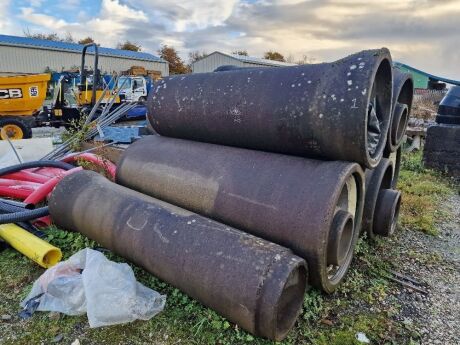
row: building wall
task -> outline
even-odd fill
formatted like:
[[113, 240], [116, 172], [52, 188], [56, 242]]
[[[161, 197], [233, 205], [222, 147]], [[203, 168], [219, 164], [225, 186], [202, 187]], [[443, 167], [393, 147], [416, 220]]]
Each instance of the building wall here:
[[212, 54], [200, 60], [193, 63], [192, 66], [192, 73], [201, 73], [212, 72], [217, 68], [224, 65], [233, 65], [241, 67], [269, 67], [271, 66], [255, 64], [240, 61], [232, 58], [225, 55], [219, 54]]
[[[54, 71], [60, 72], [63, 70], [68, 70], [73, 67], [81, 65], [81, 54], [72, 52], [31, 48], [6, 46], [0, 44], [0, 73], [42, 73], [48, 67]], [[149, 70], [156, 70], [161, 72], [163, 77], [169, 75], [169, 67], [167, 63], [156, 62], [116, 57], [100, 56], [98, 65], [100, 70], [107, 73], [118, 72], [129, 69], [132, 65], [141, 66]], [[87, 66], [92, 66], [94, 61], [94, 56], [88, 52], [85, 62]]]
[[414, 88], [417, 89], [427, 89], [428, 87], [429, 78], [426, 76], [411, 69], [401, 66], [397, 67], [402, 71], [408, 73], [412, 74], [412, 75], [414, 82]]

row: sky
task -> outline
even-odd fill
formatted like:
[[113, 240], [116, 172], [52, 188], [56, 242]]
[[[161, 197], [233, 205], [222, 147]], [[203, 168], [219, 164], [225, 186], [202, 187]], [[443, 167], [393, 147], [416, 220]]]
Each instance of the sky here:
[[209, 53], [217, 50], [227, 52], [246, 49], [250, 55], [260, 57], [268, 50], [274, 50], [298, 60], [305, 56], [311, 61], [318, 62], [332, 61], [364, 49], [386, 47], [390, 49], [393, 59], [437, 75], [460, 80], [460, 0], [251, 0], [73, 0], [2, 0], [2, 15], [0, 19], [0, 33], [23, 36], [25, 31], [32, 33], [57, 33], [63, 37], [68, 31], [76, 40], [90, 35], [102, 46], [115, 47], [118, 42], [130, 40], [141, 45], [143, 51], [155, 54], [163, 44], [174, 46], [185, 60], [191, 51], [203, 51]]

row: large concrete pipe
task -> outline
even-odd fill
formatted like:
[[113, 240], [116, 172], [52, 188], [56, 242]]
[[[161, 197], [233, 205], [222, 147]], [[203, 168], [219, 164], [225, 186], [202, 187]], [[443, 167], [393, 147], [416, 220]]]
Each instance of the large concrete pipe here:
[[384, 158], [375, 169], [369, 169], [365, 171], [366, 189], [362, 226], [362, 230], [367, 233], [368, 238], [374, 239], [376, 235], [386, 236], [390, 236], [395, 230], [399, 213], [399, 209], [401, 196], [400, 192], [392, 189], [393, 171], [394, 170], [392, 161]]
[[327, 292], [333, 292], [344, 276], [350, 264], [361, 221], [363, 202], [363, 173], [358, 164], [338, 161], [320, 161], [284, 155], [157, 136], [153, 136], [140, 140], [129, 146], [120, 159], [117, 169], [117, 182], [133, 189], [212, 218], [258, 236], [290, 248], [308, 262], [310, 279], [313, 284]]
[[405, 73], [397, 68], [393, 68], [393, 94], [392, 101], [393, 105], [392, 116], [391, 116], [384, 156], [388, 156], [388, 153], [395, 152], [400, 145], [405, 134], [411, 111], [413, 99], [414, 88], [412, 75], [409, 73]]
[[167, 77], [156, 83], [148, 98], [149, 121], [160, 135], [233, 146], [295, 155], [357, 162], [369, 168], [376, 166], [381, 159], [389, 125], [392, 106], [392, 76], [391, 57], [388, 49], [362, 51], [331, 63], [313, 64], [279, 68], [258, 68], [236, 69], [223, 72], [200, 73]]
[[116, 184], [93, 172], [84, 171], [64, 178], [54, 190], [49, 201], [50, 211], [54, 221], [62, 228], [78, 231], [125, 258], [141, 266], [154, 275], [178, 288], [253, 334], [277, 340], [283, 339], [294, 323], [301, 307], [306, 286], [306, 263], [287, 249], [222, 224]]

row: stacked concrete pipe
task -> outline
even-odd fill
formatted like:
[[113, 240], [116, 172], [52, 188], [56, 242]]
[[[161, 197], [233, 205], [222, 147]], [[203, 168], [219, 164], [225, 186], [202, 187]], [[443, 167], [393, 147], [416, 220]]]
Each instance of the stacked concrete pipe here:
[[[156, 83], [148, 101], [150, 124], [160, 136], [142, 140], [127, 149], [118, 165], [118, 183], [225, 223], [287, 247], [308, 261], [311, 284], [327, 292], [333, 292], [343, 279], [350, 264], [357, 235], [360, 231], [363, 203], [363, 174], [358, 164], [337, 161], [357, 162], [369, 168], [377, 166], [383, 155], [392, 109], [392, 70], [389, 50], [384, 49], [363, 51], [331, 63], [280, 68], [228, 68], [224, 71], [167, 77]], [[324, 161], [281, 155], [276, 153], [320, 158]]]
[[392, 99], [393, 107], [384, 154], [384, 158], [388, 158], [393, 162], [394, 170], [392, 185], [392, 188], [396, 188], [399, 175], [402, 149], [402, 143], [405, 135], [413, 101], [414, 87], [412, 75], [409, 73], [404, 73], [397, 68], [393, 68], [393, 95]]
[[296, 320], [301, 307], [306, 286], [307, 269], [304, 260], [292, 254], [290, 250], [222, 224], [116, 184], [95, 172], [83, 171], [64, 178], [54, 190], [49, 201], [50, 213], [58, 226], [70, 230], [77, 231], [96, 241], [103, 246], [144, 268], [161, 279], [178, 288], [253, 334], [275, 340], [283, 339]]
[[[293, 324], [299, 310], [307, 276], [305, 266], [306, 261], [309, 283], [331, 294], [343, 280], [350, 265], [363, 217], [365, 180], [362, 168], [377, 169], [381, 166], [392, 115], [393, 82], [390, 52], [383, 48], [359, 52], [332, 63], [276, 68], [230, 68], [217, 72], [166, 77], [155, 84], [148, 100], [148, 121], [159, 135], [139, 140], [125, 151], [118, 163], [116, 181], [121, 187], [88, 173], [75, 175], [63, 180], [50, 199], [50, 211], [61, 227], [79, 231], [164, 279], [254, 334], [277, 340], [282, 339]], [[384, 202], [373, 205], [374, 214], [388, 213], [389, 196], [382, 194]]]
[[397, 68], [393, 68], [393, 95], [392, 99], [393, 105], [389, 128], [384, 153], [384, 157], [376, 167], [365, 171], [366, 189], [365, 203], [363, 213], [362, 232], [367, 234], [368, 238], [373, 239], [378, 235], [387, 237], [392, 235], [396, 228], [401, 200], [401, 194], [396, 188], [400, 170], [402, 151], [402, 143], [406, 130], [413, 99], [413, 80], [411, 74], [402, 72]]
[[363, 173], [358, 164], [340, 161], [323, 161], [231, 147], [156, 136], [141, 139], [127, 148], [118, 163], [116, 182], [125, 186], [219, 221], [260, 237], [288, 247], [308, 262], [311, 284], [329, 293], [334, 291], [345, 275], [351, 261], [354, 246], [359, 233], [363, 205], [364, 191]]

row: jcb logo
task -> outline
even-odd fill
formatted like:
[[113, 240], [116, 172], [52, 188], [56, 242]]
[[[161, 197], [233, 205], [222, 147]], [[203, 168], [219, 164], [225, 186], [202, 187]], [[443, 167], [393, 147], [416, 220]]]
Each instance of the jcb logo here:
[[10, 99], [23, 98], [22, 91], [21, 89], [17, 88], [13, 88], [9, 89], [0, 89], [0, 99]]

